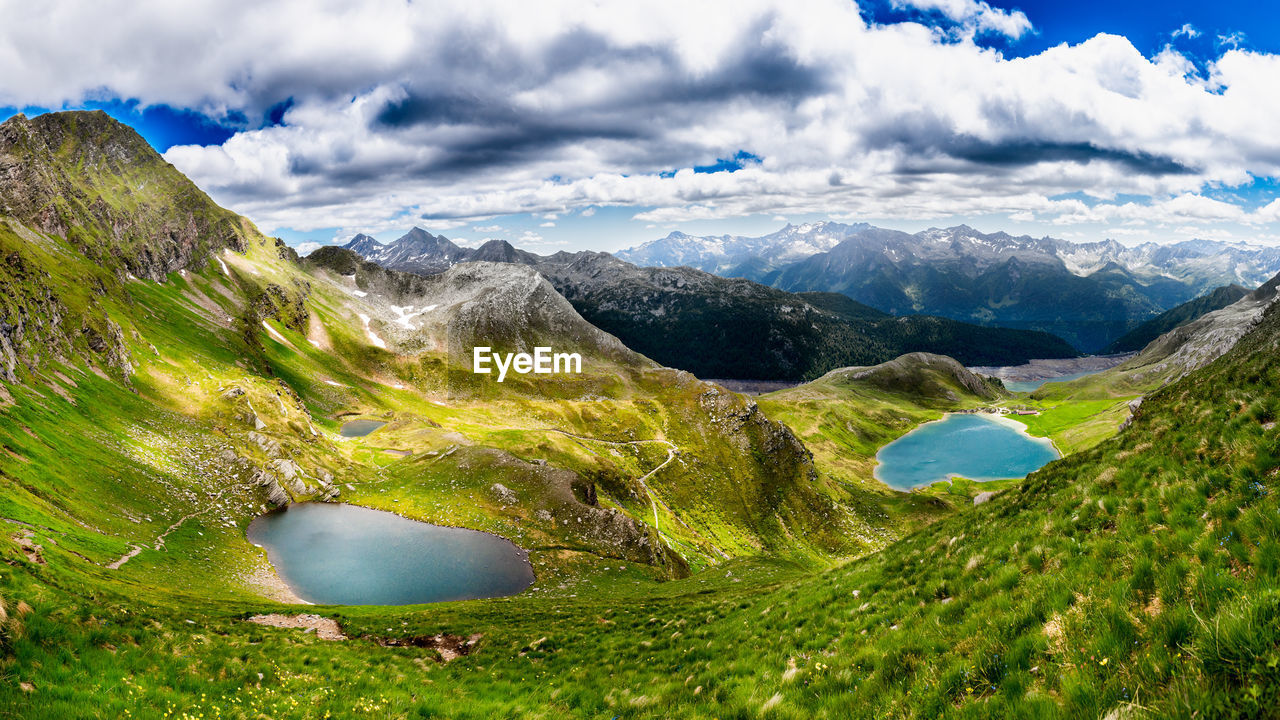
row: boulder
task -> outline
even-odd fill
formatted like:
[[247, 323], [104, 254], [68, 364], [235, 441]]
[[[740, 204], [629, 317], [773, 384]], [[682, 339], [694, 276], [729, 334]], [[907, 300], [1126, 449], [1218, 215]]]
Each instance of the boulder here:
[[501, 504], [506, 505], [516, 504], [518, 501], [518, 497], [514, 491], [507, 487], [499, 483], [495, 483], [491, 486], [490, 491], [497, 499]]

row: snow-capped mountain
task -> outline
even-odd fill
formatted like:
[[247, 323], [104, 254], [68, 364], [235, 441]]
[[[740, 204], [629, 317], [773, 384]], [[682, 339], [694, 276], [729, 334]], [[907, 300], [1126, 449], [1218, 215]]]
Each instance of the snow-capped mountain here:
[[420, 228], [415, 227], [401, 237], [385, 246], [366, 234], [358, 234], [343, 247], [354, 251], [365, 259], [386, 267], [421, 273], [433, 273], [442, 272], [465, 258], [469, 251], [455, 244], [443, 236], [435, 236]]
[[680, 232], [616, 253], [618, 257], [641, 266], [670, 267], [684, 265], [730, 277], [767, 278], [771, 272], [830, 250], [843, 242], [857, 238], [866, 250], [878, 244], [888, 259], [899, 262], [910, 257], [932, 261], [971, 261], [975, 271], [1012, 258], [1031, 263], [1060, 264], [1070, 273], [1084, 278], [1113, 264], [1138, 278], [1168, 278], [1191, 284], [1199, 291], [1233, 283], [1257, 287], [1280, 270], [1280, 249], [1210, 240], [1194, 240], [1171, 244], [1150, 242], [1131, 247], [1112, 240], [1082, 244], [1048, 237], [1013, 236], [1005, 232], [983, 233], [965, 225], [947, 228], [933, 228], [912, 234], [861, 224], [818, 222], [789, 226], [760, 237], [732, 236], [693, 236]]
[[1130, 248], [1112, 240], [1093, 243], [1075, 243], [1047, 237], [1014, 236], [1003, 232], [983, 233], [965, 225], [909, 233], [862, 224], [812, 223], [753, 238], [731, 236], [697, 237], [676, 233], [617, 254], [638, 264], [660, 266], [687, 265], [728, 277], [746, 277], [787, 291], [834, 291], [876, 308], [897, 314], [926, 313], [967, 321], [1049, 331], [1088, 351], [1104, 347], [1135, 325], [1174, 306], [1224, 285], [1258, 286], [1280, 271], [1280, 249], [1203, 240], [1164, 245], [1152, 242]]
[[725, 276], [757, 279], [767, 273], [788, 264], [831, 249], [853, 234], [872, 227], [864, 223], [850, 225], [832, 222], [818, 222], [799, 225], [788, 225], [773, 233], [758, 237], [728, 235], [712, 236], [693, 236], [677, 231], [665, 237], [615, 254], [619, 258], [640, 266], [664, 267], [687, 266]]
[[378, 254], [385, 246], [374, 238], [368, 235], [362, 233], [356, 235], [343, 247], [349, 249], [366, 258], [371, 257]]

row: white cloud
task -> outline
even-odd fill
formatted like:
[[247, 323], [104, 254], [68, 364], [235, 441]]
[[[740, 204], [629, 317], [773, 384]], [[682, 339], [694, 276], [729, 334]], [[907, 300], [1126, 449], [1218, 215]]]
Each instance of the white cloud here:
[[300, 255], [305, 256], [325, 245], [325, 244], [311, 241], [306, 241], [298, 244], [295, 248]]
[[1198, 38], [1202, 33], [1190, 23], [1183, 23], [1185, 24], [1171, 34], [1173, 38], [1185, 37], [1191, 39]]
[[540, 223], [539, 227], [548, 228], [552, 228], [556, 227], [556, 223], [551, 221]]
[[1032, 30], [1032, 24], [1024, 13], [1018, 10], [1009, 11], [993, 7], [984, 0], [893, 0], [893, 5], [898, 8], [909, 7], [926, 11], [936, 11], [959, 25], [969, 33], [993, 32], [1015, 39]]
[[594, 216], [598, 210], [593, 206], [584, 209], [579, 213], [581, 217], [588, 218]]
[[1233, 49], [1237, 49], [1247, 41], [1247, 35], [1243, 32], [1237, 31], [1225, 34], [1221, 34], [1217, 36], [1217, 44], [1222, 47], [1227, 47]]
[[[406, 3], [399, 0], [317, 4], [302, 0], [196, 0], [180, 5], [151, 0], [121, 5], [0, 0], [0, 106], [75, 104], [91, 97], [115, 96], [191, 108], [217, 116], [241, 112], [255, 125], [270, 106], [292, 97], [286, 125], [244, 130], [219, 147], [174, 147], [165, 156], [218, 200], [270, 230], [332, 228], [375, 234], [419, 224], [436, 232], [470, 225], [477, 234], [502, 231], [473, 224], [509, 214], [590, 216], [602, 206], [637, 206], [637, 220], [659, 224], [751, 214], [780, 217], [831, 213], [912, 219], [999, 215], [1050, 223], [1120, 225], [1137, 220], [1168, 224], [1280, 222], [1280, 210], [1251, 213], [1201, 194], [1280, 174], [1279, 93], [1280, 57], [1228, 48], [1202, 72], [1172, 47], [1148, 59], [1124, 38], [1105, 34], [1028, 57], [1008, 58], [977, 43], [984, 32], [1016, 37], [1033, 30], [1025, 16], [975, 0], [898, 0], [961, 26], [958, 35], [915, 23], [872, 26], [849, 0], [680, 0], [576, 2], [572, 0]], [[761, 158], [734, 172], [696, 173], [691, 170], [742, 151]], [[1048, 199], [1082, 191], [1101, 203]], [[1121, 194], [1153, 198], [1143, 203], [1115, 203]]]

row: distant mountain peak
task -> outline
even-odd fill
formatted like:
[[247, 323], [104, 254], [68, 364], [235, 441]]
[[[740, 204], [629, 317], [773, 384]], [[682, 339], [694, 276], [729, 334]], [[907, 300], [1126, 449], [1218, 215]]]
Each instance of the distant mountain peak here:
[[359, 255], [367, 258], [376, 254], [385, 246], [374, 238], [363, 233], [359, 233], [352, 237], [350, 241], [342, 246], [344, 249], [348, 249], [355, 252]]

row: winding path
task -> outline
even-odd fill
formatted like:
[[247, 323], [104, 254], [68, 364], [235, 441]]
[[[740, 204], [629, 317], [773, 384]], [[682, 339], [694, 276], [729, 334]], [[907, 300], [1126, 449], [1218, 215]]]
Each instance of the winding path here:
[[[233, 485], [224, 489], [208, 499], [209, 506], [202, 510], [187, 514], [172, 524], [162, 533], [156, 537], [151, 548], [157, 551], [165, 549], [165, 538], [180, 527], [187, 521], [193, 518], [206, 513], [213, 509], [212, 503], [220, 498], [227, 492], [248, 487], [250, 485]], [[146, 549], [146, 545], [135, 544], [131, 546], [130, 551], [105, 566], [109, 569], [116, 570]]]
[[[667, 458], [659, 465], [637, 479], [643, 489], [650, 500], [654, 518], [654, 527], [660, 532], [657, 509], [658, 500], [655, 494], [645, 481], [651, 477], [660, 470], [674, 460], [679, 451], [678, 447], [669, 441], [660, 439], [625, 441], [615, 441], [596, 438], [580, 435], [555, 428], [542, 428], [546, 432], [553, 432], [577, 439], [587, 441], [616, 446], [623, 446], [643, 444], [662, 444], [667, 446], [668, 450]], [[664, 508], [671, 512], [669, 507], [662, 502]]]
[[[581, 435], [556, 428], [541, 428], [542, 431], [556, 433], [579, 440], [617, 446], [624, 446], [646, 444], [661, 444], [667, 446], [668, 454], [664, 461], [637, 479], [650, 501], [654, 517], [654, 528], [661, 536], [657, 508], [659, 504], [682, 526], [696, 536], [706, 541], [697, 531], [690, 526], [650, 488], [646, 481], [675, 460], [680, 452], [680, 448], [668, 440], [660, 439], [621, 441], [608, 440]], [[724, 560], [731, 557], [707, 540], [707, 546]]]

